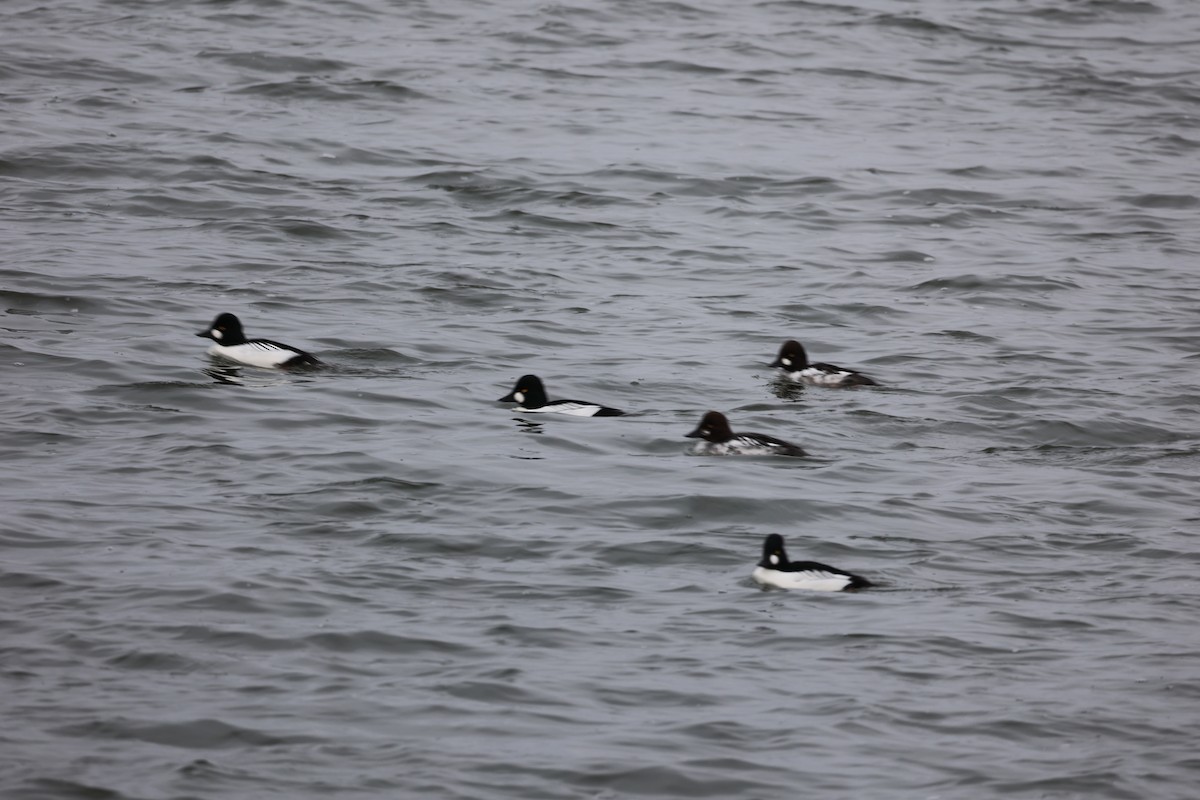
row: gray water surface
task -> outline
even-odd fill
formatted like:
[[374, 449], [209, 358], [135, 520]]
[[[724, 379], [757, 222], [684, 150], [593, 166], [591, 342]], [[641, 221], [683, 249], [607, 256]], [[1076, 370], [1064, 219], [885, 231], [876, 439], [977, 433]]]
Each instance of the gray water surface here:
[[[0, 471], [0, 794], [5, 800], [241, 798], [1192, 798], [1200, 781], [1196, 513], [1200, 465], [1198, 149], [1200, 7], [1187, 0], [731, 2], [414, 3], [264, 0], [200, 2], [6, 3], [0, 16], [0, 354], [3, 400]], [[249, 333], [300, 345], [330, 364], [325, 371], [290, 373], [215, 365], [193, 334], [223, 310], [240, 315]], [[881, 584], [862, 594], [761, 592], [748, 577], [769, 532], [786, 536], [792, 556], [829, 562]], [[712, 408], [735, 424], [802, 444], [811, 459], [689, 457], [684, 435]], [[802, 340], [813, 358], [865, 370], [882, 388], [840, 391], [781, 386], [766, 366], [786, 338]], [[552, 397], [593, 400], [634, 413], [595, 420], [522, 415], [494, 402], [524, 373], [541, 374]]]

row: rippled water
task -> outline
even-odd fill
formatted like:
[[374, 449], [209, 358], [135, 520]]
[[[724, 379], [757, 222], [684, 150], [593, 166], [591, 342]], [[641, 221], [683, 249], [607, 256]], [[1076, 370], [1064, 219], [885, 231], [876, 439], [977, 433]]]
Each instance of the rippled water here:
[[[1187, 0], [1069, 0], [773, 2], [150, 2], [7, 4], [0, 11], [0, 301], [4, 379], [0, 644], [0, 795], [7, 798], [579, 797], [1189, 798], [1197, 785], [1197, 497], [1200, 334], [1197, 219], [1200, 8]], [[301, 345], [332, 365], [312, 374], [216, 367], [193, 334], [221, 310], [240, 314], [250, 333]], [[793, 557], [824, 560], [882, 584], [860, 595], [760, 592], [748, 578], [768, 532], [784, 533]], [[811, 459], [689, 458], [684, 436], [707, 410], [806, 447]], [[801, 339], [815, 358], [862, 369], [885, 385], [877, 390], [800, 390], [777, 383], [766, 367], [785, 338]], [[542, 375], [552, 396], [594, 400], [635, 412], [615, 419], [523, 417], [494, 402], [528, 372]]]

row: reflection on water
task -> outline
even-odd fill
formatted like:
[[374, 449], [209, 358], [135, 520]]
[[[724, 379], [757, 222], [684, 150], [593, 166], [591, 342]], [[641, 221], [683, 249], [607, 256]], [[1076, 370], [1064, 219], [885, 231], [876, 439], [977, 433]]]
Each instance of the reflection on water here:
[[236, 385], [244, 385], [244, 381], [241, 376], [242, 368], [228, 365], [214, 365], [208, 367], [202, 368], [202, 372], [212, 378], [216, 383]]
[[533, 434], [540, 434], [544, 433], [544, 423], [535, 422], [519, 417], [514, 417], [513, 421], [517, 423], [517, 427], [522, 433]]

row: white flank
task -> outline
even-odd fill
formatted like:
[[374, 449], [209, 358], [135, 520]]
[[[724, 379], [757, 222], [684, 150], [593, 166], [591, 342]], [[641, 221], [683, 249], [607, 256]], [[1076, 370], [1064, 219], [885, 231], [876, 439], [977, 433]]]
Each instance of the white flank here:
[[744, 436], [739, 436], [730, 443], [732, 451], [737, 453], [754, 455], [769, 454], [778, 453], [783, 446], [776, 444], [763, 442], [757, 439]]
[[553, 401], [544, 406], [532, 409], [524, 408], [518, 408], [518, 410], [533, 413], [557, 413], [577, 416], [592, 417], [601, 409], [599, 405], [571, 402], [557, 402]]
[[795, 373], [796, 378], [813, 385], [824, 386], [837, 386], [843, 383], [852, 373], [849, 371], [829, 372], [811, 367]]
[[851, 581], [848, 576], [813, 570], [796, 572], [786, 572], [757, 566], [751, 575], [758, 584], [787, 590], [842, 591]]
[[207, 350], [208, 354], [251, 366], [270, 368], [279, 366], [297, 356], [296, 351], [281, 348], [256, 342], [248, 342], [242, 344], [230, 346], [215, 344]]
[[780, 453], [780, 446], [765, 444], [756, 440], [743, 437], [739, 437], [729, 442], [719, 443], [702, 441], [693, 446], [691, 454], [712, 456], [741, 455], [750, 456], [773, 455]]

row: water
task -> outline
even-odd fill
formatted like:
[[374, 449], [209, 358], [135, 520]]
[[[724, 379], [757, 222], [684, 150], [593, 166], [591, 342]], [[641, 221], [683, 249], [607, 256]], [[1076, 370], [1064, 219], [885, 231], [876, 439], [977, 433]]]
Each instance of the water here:
[[[440, 798], [811, 797], [1189, 798], [1200, 775], [1196, 742], [1198, 385], [1197, 74], [1200, 11], [1190, 2], [642, 2], [518, 3], [129, 2], [7, 5], [0, 11], [0, 200], [3, 426], [0, 796], [14, 798], [436, 797]], [[240, 314], [250, 333], [298, 344], [332, 365], [317, 374], [214, 369], [193, 334], [222, 310]], [[760, 592], [748, 578], [768, 532], [784, 533], [793, 557], [824, 560], [883, 584], [857, 596]], [[805, 446], [810, 460], [687, 457], [685, 434], [706, 410]], [[876, 391], [793, 390], [776, 384], [766, 366], [784, 338], [801, 339], [815, 358], [862, 369], [885, 385]], [[524, 418], [493, 402], [529, 371], [543, 376], [551, 396], [594, 400], [636, 412], [616, 419]]]

